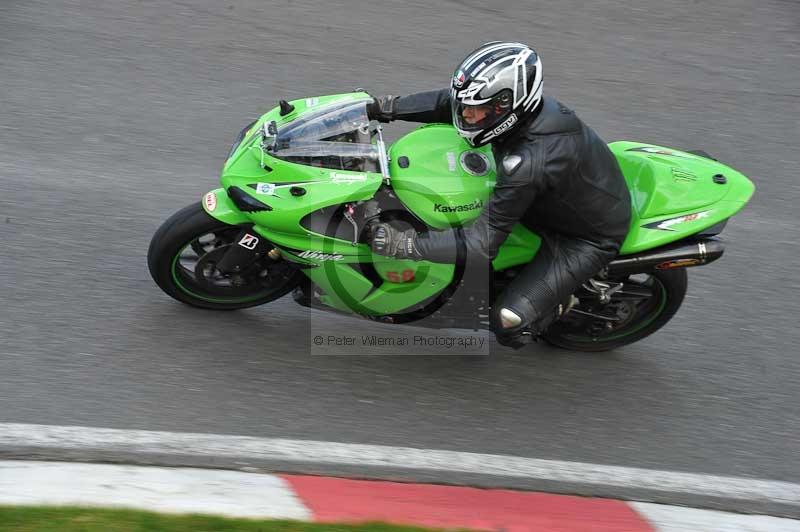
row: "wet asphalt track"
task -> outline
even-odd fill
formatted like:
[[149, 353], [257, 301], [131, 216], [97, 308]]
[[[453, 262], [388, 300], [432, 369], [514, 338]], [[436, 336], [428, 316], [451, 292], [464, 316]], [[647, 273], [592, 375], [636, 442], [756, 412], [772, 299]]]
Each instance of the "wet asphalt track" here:
[[[152, 1], [2, 0], [0, 10], [0, 421], [265, 436], [435, 448], [800, 482], [800, 380], [797, 259], [800, 80], [800, 6], [794, 1], [637, 2], [549, 3], [450, 1], [390, 3], [204, 0], [168, 3]], [[231, 139], [244, 123], [286, 98], [348, 91], [360, 85], [376, 93], [403, 93], [442, 86], [465, 52], [485, 40], [520, 39], [537, 46], [545, 62], [545, 89], [572, 107], [607, 140], [635, 139], [684, 148], [703, 148], [753, 178], [758, 189], [751, 205], [725, 229], [728, 250], [722, 261], [690, 272], [690, 293], [680, 314], [660, 334], [611, 354], [592, 356], [539, 346], [518, 353], [493, 345], [490, 357], [310, 357], [309, 332], [363, 331], [370, 323], [303, 310], [289, 300], [232, 315], [192, 310], [168, 299], [150, 280], [144, 257], [151, 234], [168, 215], [216, 186], [216, 176]]]

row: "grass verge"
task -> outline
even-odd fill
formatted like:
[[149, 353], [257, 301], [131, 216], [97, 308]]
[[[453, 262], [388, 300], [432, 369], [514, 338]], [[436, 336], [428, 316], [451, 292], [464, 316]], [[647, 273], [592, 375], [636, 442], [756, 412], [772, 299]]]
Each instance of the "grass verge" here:
[[196, 514], [186, 515], [163, 514], [134, 510], [63, 507], [0, 506], [0, 531], [5, 532], [430, 532], [435, 529], [400, 526], [381, 523], [368, 523], [355, 525], [310, 523], [297, 521], [244, 519], [236, 519]]

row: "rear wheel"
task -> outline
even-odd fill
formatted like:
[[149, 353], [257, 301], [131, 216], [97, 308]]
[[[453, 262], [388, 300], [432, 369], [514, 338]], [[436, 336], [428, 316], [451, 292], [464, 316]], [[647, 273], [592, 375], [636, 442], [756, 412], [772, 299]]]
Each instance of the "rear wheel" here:
[[607, 281], [613, 287], [617, 287], [616, 291], [608, 290], [608, 300], [603, 302], [597, 293], [583, 289], [575, 295], [580, 300], [573, 308], [543, 334], [543, 338], [551, 344], [571, 350], [593, 352], [610, 350], [633, 343], [657, 331], [669, 321], [681, 305], [687, 289], [687, 274], [684, 268], [631, 275]]
[[160, 288], [171, 297], [195, 307], [219, 310], [232, 310], [250, 307], [269, 302], [283, 296], [300, 284], [304, 276], [292, 263], [281, 259], [274, 260], [265, 255], [244, 270], [233, 275], [222, 274], [215, 266], [235, 240], [242, 228], [225, 224], [208, 215], [198, 202], [184, 208], [165, 221], [152, 238], [148, 253], [148, 264], [151, 275]]

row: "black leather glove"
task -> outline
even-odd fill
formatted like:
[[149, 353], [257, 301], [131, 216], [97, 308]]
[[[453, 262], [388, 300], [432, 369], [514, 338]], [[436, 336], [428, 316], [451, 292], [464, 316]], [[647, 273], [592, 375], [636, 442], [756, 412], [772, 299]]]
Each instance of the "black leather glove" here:
[[385, 96], [377, 97], [373, 97], [373, 101], [367, 104], [367, 112], [368, 118], [377, 120], [386, 123], [393, 121], [395, 118], [395, 103], [397, 96], [387, 95]]
[[417, 233], [413, 228], [405, 230], [401, 230], [389, 223], [381, 223], [373, 225], [372, 232], [371, 246], [373, 253], [380, 255], [401, 259], [421, 260], [422, 257], [416, 247], [415, 242]]

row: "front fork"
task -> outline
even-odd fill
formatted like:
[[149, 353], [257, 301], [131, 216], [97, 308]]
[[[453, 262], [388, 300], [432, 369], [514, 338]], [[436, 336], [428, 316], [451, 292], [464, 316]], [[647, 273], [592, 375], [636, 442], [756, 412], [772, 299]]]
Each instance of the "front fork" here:
[[243, 226], [233, 243], [216, 265], [216, 267], [221, 273], [229, 275], [243, 272], [255, 262], [265, 256], [273, 260], [279, 260], [280, 252], [265, 238], [255, 232], [252, 228], [252, 221], [234, 203], [222, 187], [211, 191], [206, 194], [201, 202], [206, 214], [228, 225], [237, 226]]
[[233, 243], [215, 266], [221, 273], [229, 275], [239, 273], [248, 269], [255, 262], [267, 254], [271, 259], [277, 252], [277, 259], [281, 255], [272, 247], [264, 237], [255, 234], [255, 232], [248, 228], [239, 232]]

